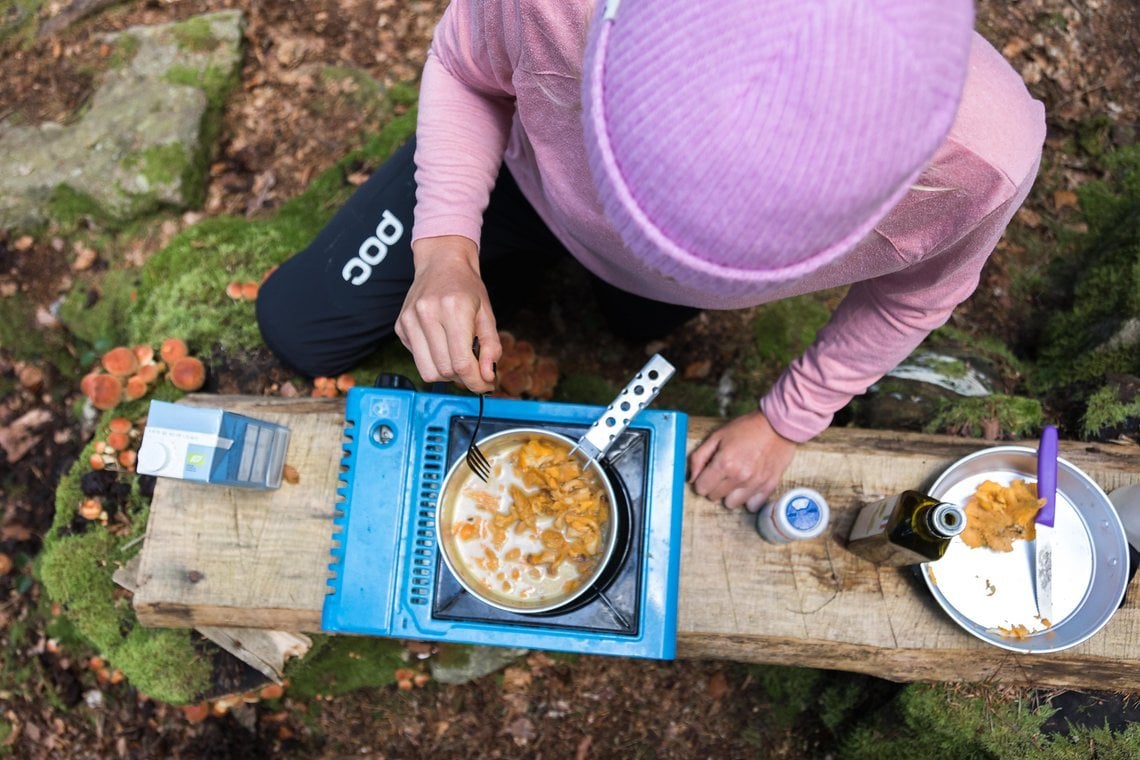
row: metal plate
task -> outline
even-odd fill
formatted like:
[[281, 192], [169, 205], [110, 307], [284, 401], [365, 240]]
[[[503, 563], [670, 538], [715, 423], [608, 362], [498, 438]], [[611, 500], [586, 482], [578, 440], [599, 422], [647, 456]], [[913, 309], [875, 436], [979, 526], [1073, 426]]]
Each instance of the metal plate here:
[[[955, 536], [942, 559], [921, 565], [923, 578], [937, 602], [967, 632], [997, 647], [1018, 652], [1039, 653], [1056, 652], [1082, 643], [1102, 628], [1120, 606], [1128, 583], [1129, 552], [1122, 524], [1108, 497], [1096, 483], [1069, 462], [1059, 458], [1058, 466], [1053, 568], [1054, 589], [1052, 625], [1045, 625], [1037, 616], [1034, 598], [1032, 542], [1014, 541], [1012, 552], [997, 552], [987, 548], [972, 548]], [[1017, 446], [987, 448], [956, 462], [939, 477], [927, 492], [934, 498], [964, 506], [982, 482], [992, 480], [1004, 486], [1018, 479], [1036, 483], [1036, 449]], [[1020, 638], [1008, 633], [1023, 625], [1030, 633]]]

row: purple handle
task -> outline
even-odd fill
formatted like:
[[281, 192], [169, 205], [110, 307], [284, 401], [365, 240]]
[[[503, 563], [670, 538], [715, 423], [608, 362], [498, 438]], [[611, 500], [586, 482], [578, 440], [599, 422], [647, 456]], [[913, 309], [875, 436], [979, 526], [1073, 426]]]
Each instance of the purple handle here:
[[1042, 525], [1052, 527], [1054, 522], [1057, 470], [1058, 444], [1058, 432], [1056, 427], [1052, 425], [1046, 425], [1042, 431], [1037, 458], [1037, 488], [1038, 498], [1045, 498], [1045, 503], [1038, 512], [1034, 522]]

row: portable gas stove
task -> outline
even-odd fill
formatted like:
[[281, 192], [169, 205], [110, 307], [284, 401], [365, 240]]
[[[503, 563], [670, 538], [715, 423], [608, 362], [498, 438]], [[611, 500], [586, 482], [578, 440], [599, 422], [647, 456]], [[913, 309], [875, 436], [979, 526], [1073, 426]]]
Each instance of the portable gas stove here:
[[[379, 384], [397, 387], [352, 388], [347, 396], [345, 455], [334, 534], [332, 573], [322, 612], [322, 629], [329, 632], [589, 653], [673, 659], [675, 648], [687, 415], [675, 411], [642, 410], [600, 463], [614, 485], [620, 526], [614, 553], [592, 590], [564, 607], [542, 614], [520, 614], [492, 607], [465, 590], [442, 561], [435, 537], [435, 511], [445, 475], [468, 448], [477, 412], [478, 397], [416, 392], [404, 377], [388, 377]], [[479, 437], [509, 428], [530, 427], [547, 429], [578, 440], [603, 410], [600, 406], [487, 398]]]

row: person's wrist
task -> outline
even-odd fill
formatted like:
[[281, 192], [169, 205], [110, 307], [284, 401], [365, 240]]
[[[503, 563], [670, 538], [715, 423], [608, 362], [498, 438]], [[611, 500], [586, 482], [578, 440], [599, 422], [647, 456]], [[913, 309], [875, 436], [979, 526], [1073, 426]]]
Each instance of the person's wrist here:
[[478, 247], [475, 242], [466, 237], [458, 235], [451, 235], [417, 239], [412, 243], [413, 263], [417, 269], [430, 263], [439, 263], [445, 260], [454, 260], [470, 265], [478, 272]]

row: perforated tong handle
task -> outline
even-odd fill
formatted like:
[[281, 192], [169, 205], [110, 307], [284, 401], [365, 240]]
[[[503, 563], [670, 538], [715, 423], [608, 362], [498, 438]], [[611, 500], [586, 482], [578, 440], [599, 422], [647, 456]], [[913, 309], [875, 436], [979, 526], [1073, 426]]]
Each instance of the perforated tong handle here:
[[675, 367], [656, 353], [625, 387], [578, 442], [576, 448], [592, 459], [600, 459], [628, 427], [635, 416], [657, 396], [663, 386], [675, 373]]

